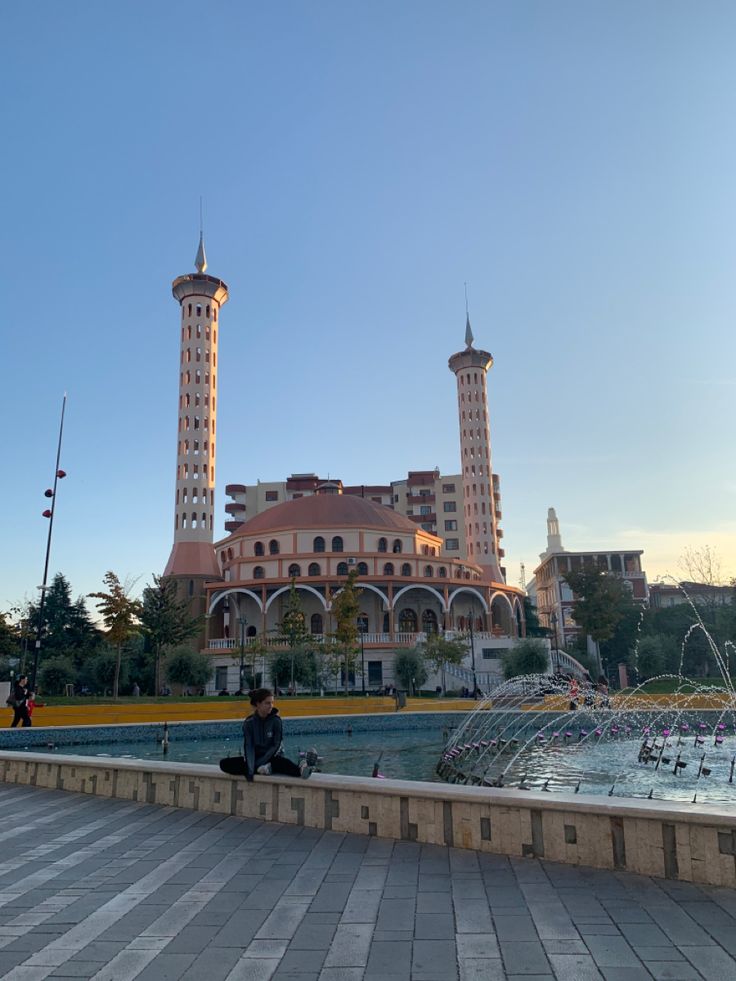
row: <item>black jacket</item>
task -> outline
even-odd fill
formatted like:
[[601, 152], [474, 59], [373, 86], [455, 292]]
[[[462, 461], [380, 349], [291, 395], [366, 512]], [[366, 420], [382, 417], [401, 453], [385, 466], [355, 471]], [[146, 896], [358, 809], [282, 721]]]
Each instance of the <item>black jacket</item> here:
[[280, 754], [282, 749], [283, 730], [281, 720], [278, 714], [278, 709], [274, 707], [271, 712], [266, 718], [262, 719], [255, 713], [248, 717], [243, 723], [244, 743], [244, 756], [246, 764], [246, 778], [251, 781], [255, 772], [258, 767], [266, 764], [275, 756]]
[[15, 703], [15, 707], [20, 708], [25, 707], [29, 695], [29, 691], [27, 687], [22, 685], [16, 681], [13, 686], [12, 697]]

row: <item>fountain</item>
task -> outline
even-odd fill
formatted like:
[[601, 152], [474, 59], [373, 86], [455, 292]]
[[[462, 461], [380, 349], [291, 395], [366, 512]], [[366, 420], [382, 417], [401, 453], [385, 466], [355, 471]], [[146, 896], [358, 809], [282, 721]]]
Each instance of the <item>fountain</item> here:
[[[437, 775], [451, 783], [530, 790], [594, 793], [612, 796], [695, 801], [736, 801], [736, 693], [728, 671], [728, 662], [710, 636], [692, 602], [696, 619], [683, 640], [678, 673], [651, 678], [627, 692], [609, 697], [607, 690], [591, 683], [560, 676], [529, 675], [513, 678], [489, 693], [451, 734], [437, 763]], [[689, 638], [698, 628], [705, 633], [724, 685], [701, 684], [682, 675], [684, 651]], [[674, 690], [665, 696], [650, 691], [666, 680]], [[729, 640], [724, 646], [727, 652], [735, 647]]]

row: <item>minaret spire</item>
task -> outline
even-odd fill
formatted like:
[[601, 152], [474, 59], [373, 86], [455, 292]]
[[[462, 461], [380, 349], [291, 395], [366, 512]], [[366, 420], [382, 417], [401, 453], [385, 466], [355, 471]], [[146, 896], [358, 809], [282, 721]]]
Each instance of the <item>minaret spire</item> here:
[[465, 282], [465, 294], [466, 316], [465, 342], [468, 349], [472, 348], [474, 338], [471, 327], [469, 317], [468, 297], [467, 290], [467, 282]]
[[200, 195], [200, 227], [199, 244], [195, 261], [195, 267], [198, 273], [202, 274], [206, 273], [207, 265], [203, 234], [203, 219], [202, 198]]

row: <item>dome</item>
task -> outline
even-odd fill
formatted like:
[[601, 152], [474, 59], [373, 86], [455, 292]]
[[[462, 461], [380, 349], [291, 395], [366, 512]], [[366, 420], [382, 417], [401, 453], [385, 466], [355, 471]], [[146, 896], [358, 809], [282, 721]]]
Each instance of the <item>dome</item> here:
[[263, 511], [244, 523], [231, 537], [236, 538], [253, 535], [265, 535], [282, 531], [305, 529], [330, 529], [367, 528], [379, 530], [389, 534], [415, 534], [422, 529], [408, 518], [397, 513], [388, 507], [357, 496], [333, 494], [316, 494], [281, 503]]

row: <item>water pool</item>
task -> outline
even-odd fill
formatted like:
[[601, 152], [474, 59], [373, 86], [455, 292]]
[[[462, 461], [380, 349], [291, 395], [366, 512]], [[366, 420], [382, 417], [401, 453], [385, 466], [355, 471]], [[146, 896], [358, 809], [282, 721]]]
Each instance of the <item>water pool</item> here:
[[[375, 761], [380, 757], [379, 770], [387, 779], [436, 780], [435, 768], [444, 744], [442, 726], [433, 729], [355, 732], [351, 736], [346, 732], [307, 734], [289, 733], [288, 721], [285, 730], [284, 751], [291, 759], [298, 760], [298, 753], [314, 746], [324, 759], [321, 769], [327, 773], [371, 777]], [[96, 757], [218, 764], [220, 758], [242, 754], [242, 736], [234, 734], [217, 738], [197, 739], [172, 738], [166, 755], [157, 740], [128, 742], [92, 743], [55, 747], [57, 752]], [[27, 747], [25, 751], [49, 752], [49, 745]]]

